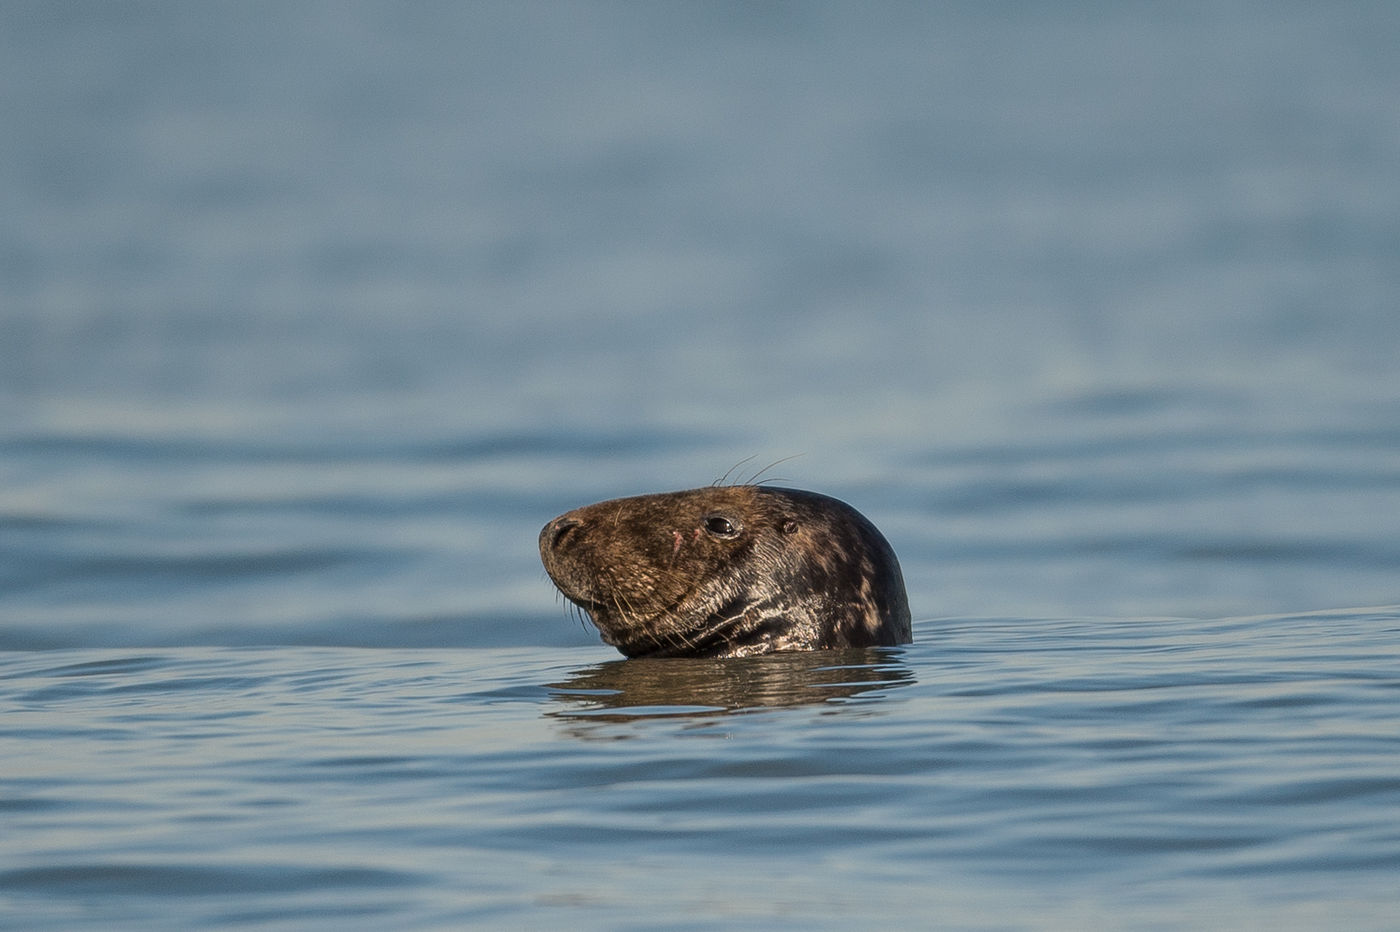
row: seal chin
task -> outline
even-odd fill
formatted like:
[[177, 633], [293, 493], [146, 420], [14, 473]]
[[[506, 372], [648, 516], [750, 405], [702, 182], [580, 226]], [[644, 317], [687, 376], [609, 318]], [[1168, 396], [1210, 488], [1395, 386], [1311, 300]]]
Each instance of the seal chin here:
[[627, 656], [740, 656], [777, 651], [893, 645], [911, 641], [910, 619], [901, 571], [892, 549], [876, 528], [849, 505], [818, 493], [756, 486], [729, 486], [617, 499], [577, 509], [551, 520], [539, 533], [542, 564], [561, 593], [590, 616], [603, 639]]

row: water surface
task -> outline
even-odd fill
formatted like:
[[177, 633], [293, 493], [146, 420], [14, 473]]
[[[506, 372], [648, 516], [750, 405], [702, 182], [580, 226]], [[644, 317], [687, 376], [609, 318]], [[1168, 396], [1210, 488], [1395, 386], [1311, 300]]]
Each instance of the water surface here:
[[[867, 926], [1384, 928], [1393, 924], [1400, 853], [1399, 699], [1400, 331], [1400, 9], [1387, 4], [872, 4], [350, 3], [326, 5], [10, 2], [0, 10], [0, 881], [0, 924], [26, 928], [289, 927], [858, 928]], [[847, 499], [886, 532], [904, 567], [918, 638], [902, 650], [704, 663], [624, 663], [563, 607], [537, 562], [535, 533], [551, 516], [600, 498], [701, 485], [790, 457], [765, 475]]]
[[1386, 926], [1393, 920], [1395, 870], [1400, 864], [1400, 778], [1393, 767], [1400, 724], [1400, 610], [1196, 622], [951, 619], [920, 626], [912, 648], [802, 654], [729, 661], [622, 661], [594, 648], [61, 650], [7, 655], [1, 668], [6, 829], [0, 912], [31, 928], [123, 924], [179, 928], [293, 922], [313, 927], [705, 927], [842, 928], [919, 916], [949, 927]]

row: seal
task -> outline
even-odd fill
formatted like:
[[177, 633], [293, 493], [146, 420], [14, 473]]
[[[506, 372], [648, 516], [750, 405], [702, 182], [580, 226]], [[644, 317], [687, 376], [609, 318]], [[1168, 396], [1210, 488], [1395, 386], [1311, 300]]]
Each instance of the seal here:
[[545, 569], [562, 594], [589, 615], [603, 639], [628, 657], [737, 657], [771, 652], [897, 645], [912, 641], [909, 609], [901, 571], [892, 547], [870, 521], [846, 503], [814, 492], [754, 485], [711, 487], [609, 500], [571, 511], [550, 521], [540, 532], [539, 547]]

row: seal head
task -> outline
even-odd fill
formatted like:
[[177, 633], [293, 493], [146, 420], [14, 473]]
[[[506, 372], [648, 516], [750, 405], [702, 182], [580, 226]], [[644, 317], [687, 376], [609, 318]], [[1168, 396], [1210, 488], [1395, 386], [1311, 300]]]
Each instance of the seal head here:
[[544, 567], [562, 594], [589, 614], [604, 640], [627, 656], [735, 657], [779, 651], [895, 645], [911, 642], [910, 615], [901, 572], [893, 550], [877, 528], [853, 508], [834, 498], [807, 491], [750, 485], [706, 488], [610, 500], [571, 511], [546, 524], [538, 541]]

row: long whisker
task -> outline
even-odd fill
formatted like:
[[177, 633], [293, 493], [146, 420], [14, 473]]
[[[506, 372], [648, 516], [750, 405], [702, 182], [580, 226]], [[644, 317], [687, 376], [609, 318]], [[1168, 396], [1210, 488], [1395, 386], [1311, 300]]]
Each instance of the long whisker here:
[[[712, 487], [724, 486], [728, 481], [730, 476], [738, 470], [745, 464], [755, 459], [758, 454], [752, 454], [736, 463], [727, 470], [721, 477], [711, 484]], [[735, 485], [743, 484], [736, 482]]]
[[790, 480], [778, 477], [772, 477], [760, 480], [760, 477], [772, 469], [781, 464], [806, 455], [805, 453], [797, 453], [776, 460], [771, 463], [752, 475], [744, 484], [755, 485], [760, 485], [771, 482], [785, 482]]

